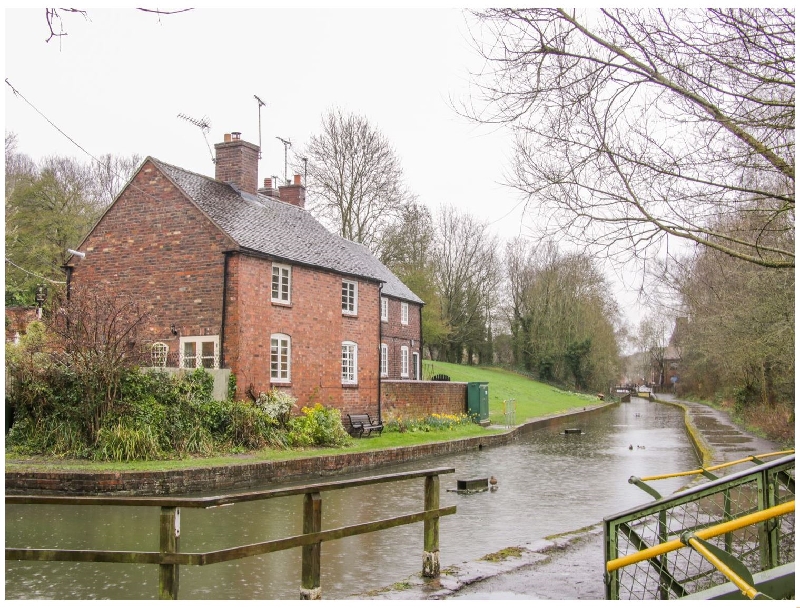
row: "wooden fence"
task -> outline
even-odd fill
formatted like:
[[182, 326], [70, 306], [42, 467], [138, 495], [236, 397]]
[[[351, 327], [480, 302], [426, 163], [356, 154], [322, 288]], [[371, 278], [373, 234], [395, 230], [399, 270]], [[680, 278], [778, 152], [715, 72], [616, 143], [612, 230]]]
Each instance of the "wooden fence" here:
[[[202, 498], [89, 496], [5, 496], [5, 504], [101, 505], [106, 506], [161, 507], [159, 552], [5, 548], [5, 560], [127, 563], [158, 565], [159, 575], [158, 599], [178, 599], [179, 567], [192, 565], [201, 566], [235, 560], [302, 546], [301, 582], [300, 599], [321, 599], [320, 560], [322, 542], [353, 536], [424, 521], [423, 576], [436, 578], [439, 574], [439, 518], [456, 512], [456, 506], [439, 508], [440, 489], [439, 476], [455, 472], [451, 467], [425, 470], [390, 474], [279, 489], [265, 490]], [[210, 508], [300, 494], [304, 495], [303, 508], [303, 531], [301, 535], [201, 553], [180, 553], [180, 508]], [[327, 491], [407, 480], [424, 477], [424, 502], [423, 511], [322, 531], [322, 493]]]

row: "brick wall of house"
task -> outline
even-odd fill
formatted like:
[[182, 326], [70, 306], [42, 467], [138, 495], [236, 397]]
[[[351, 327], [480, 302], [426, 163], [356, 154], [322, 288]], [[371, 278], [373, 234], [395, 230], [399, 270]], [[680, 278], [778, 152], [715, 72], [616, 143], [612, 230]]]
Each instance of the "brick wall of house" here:
[[[167, 343], [171, 352], [177, 352], [180, 336], [218, 335], [221, 330], [223, 251], [231, 246], [229, 241], [149, 160], [136, 175], [132, 183], [106, 213], [80, 248], [87, 254], [84, 259], [72, 258], [71, 287], [76, 290], [84, 286], [97, 289], [105, 285], [115, 292], [129, 292], [150, 304], [151, 316], [145, 331], [145, 339]], [[170, 329], [174, 326], [178, 333], [176, 337]]]
[[17, 306], [15, 307], [6, 307], [5, 312], [6, 324], [5, 329], [6, 335], [5, 342], [14, 342], [17, 338], [26, 334], [28, 326], [31, 323], [38, 320], [37, 307], [27, 307]]
[[[409, 351], [409, 373], [406, 379], [416, 379], [413, 367], [413, 353], [418, 353], [421, 361], [420, 346], [421, 346], [420, 325], [421, 306], [416, 304], [408, 303], [408, 324], [404, 325], [401, 322], [401, 301], [393, 298], [388, 298], [388, 321], [381, 321], [381, 342], [387, 345], [388, 353], [388, 379], [400, 379], [404, 378], [401, 374], [401, 349], [404, 345]], [[421, 376], [421, 369], [416, 372]]]
[[[291, 303], [287, 305], [271, 302], [272, 260], [239, 255], [235, 276], [230, 275], [229, 284], [236, 283], [238, 292], [229, 294], [228, 299], [236, 298], [236, 312], [240, 325], [235, 341], [238, 345], [237, 360], [231, 362], [237, 377], [239, 397], [244, 397], [250, 386], [255, 394], [275, 386], [298, 398], [298, 408], [319, 403], [341, 407], [344, 412], [368, 412], [377, 417], [378, 389], [378, 348], [379, 297], [377, 283], [358, 280], [358, 314], [354, 318], [343, 314], [341, 304], [342, 276], [335, 273], [293, 265], [291, 272]], [[270, 383], [270, 352], [271, 336], [277, 333], [288, 335], [291, 339], [291, 377], [289, 383]], [[342, 341], [352, 341], [358, 345], [358, 382], [356, 386], [343, 385], [341, 379]], [[227, 325], [233, 325], [231, 316], [227, 315]]]
[[393, 380], [383, 380], [381, 384], [381, 409], [383, 421], [398, 417], [407, 418], [421, 418], [433, 413], [440, 414], [455, 414], [466, 413], [467, 383], [458, 382], [401, 381]]

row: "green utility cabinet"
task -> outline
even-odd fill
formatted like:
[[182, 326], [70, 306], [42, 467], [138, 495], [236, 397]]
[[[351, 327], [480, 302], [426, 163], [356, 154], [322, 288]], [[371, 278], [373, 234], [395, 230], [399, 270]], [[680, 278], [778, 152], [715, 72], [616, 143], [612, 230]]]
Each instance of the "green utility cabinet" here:
[[486, 427], [489, 423], [488, 390], [488, 382], [469, 382], [467, 388], [467, 409], [469, 416], [479, 424]]

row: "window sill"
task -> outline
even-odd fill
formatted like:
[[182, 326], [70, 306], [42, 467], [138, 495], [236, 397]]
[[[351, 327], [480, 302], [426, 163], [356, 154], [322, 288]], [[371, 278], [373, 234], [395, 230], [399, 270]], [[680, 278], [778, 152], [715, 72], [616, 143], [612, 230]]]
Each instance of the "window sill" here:
[[289, 302], [288, 302], [272, 300], [271, 303], [272, 305], [277, 306], [291, 308], [293, 303]]
[[356, 383], [342, 383], [342, 388], [356, 389], [358, 388], [358, 384]]
[[342, 311], [342, 316], [352, 317], [354, 318], [358, 316], [357, 313], [358, 312], [354, 312]]

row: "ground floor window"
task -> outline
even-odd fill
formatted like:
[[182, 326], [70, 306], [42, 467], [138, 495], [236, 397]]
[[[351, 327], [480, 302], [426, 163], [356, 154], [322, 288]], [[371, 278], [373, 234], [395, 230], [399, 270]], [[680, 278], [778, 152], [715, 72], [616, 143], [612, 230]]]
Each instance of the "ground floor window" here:
[[409, 350], [407, 346], [401, 346], [401, 378], [409, 378]]
[[385, 344], [381, 344], [380, 351], [380, 373], [382, 377], [388, 377], [388, 346]]
[[413, 365], [413, 380], [420, 380], [420, 361], [418, 352], [414, 352], [412, 357]]
[[341, 376], [343, 384], [357, 384], [357, 344], [353, 342], [342, 342], [342, 353], [341, 366], [342, 372]]
[[179, 367], [184, 368], [196, 368], [219, 369], [219, 335], [215, 336], [189, 336], [180, 338], [179, 363]]
[[291, 350], [291, 339], [288, 335], [282, 334], [272, 334], [271, 339], [270, 372], [270, 377], [272, 382], [290, 382]]

